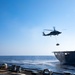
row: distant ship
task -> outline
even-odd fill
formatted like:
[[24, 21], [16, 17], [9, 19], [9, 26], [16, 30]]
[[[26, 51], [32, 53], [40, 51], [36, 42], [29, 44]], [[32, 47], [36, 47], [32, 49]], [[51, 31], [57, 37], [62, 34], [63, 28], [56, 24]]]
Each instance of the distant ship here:
[[75, 65], [75, 51], [55, 51], [54, 53], [56, 57], [60, 62], [60, 63], [65, 64], [71, 65]]

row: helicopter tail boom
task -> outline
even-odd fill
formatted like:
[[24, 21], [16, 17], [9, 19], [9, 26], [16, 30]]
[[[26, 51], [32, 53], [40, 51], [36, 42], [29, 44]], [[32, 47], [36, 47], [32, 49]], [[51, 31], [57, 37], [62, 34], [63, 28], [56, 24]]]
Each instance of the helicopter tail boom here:
[[43, 36], [49, 36], [51, 34], [45, 34], [43, 31]]

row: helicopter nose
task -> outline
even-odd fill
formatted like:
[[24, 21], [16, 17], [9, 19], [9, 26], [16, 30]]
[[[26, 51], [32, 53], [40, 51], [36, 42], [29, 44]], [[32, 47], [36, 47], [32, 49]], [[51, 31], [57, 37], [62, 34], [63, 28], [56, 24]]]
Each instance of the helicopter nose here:
[[61, 31], [60, 34], [62, 33]]

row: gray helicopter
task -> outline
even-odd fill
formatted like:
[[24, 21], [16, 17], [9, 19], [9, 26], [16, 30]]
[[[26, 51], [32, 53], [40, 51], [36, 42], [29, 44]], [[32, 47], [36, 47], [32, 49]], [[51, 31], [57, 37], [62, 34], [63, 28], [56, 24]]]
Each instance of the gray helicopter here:
[[43, 32], [43, 36], [52, 36], [53, 34], [53, 36], [61, 34], [62, 32], [56, 30], [54, 26], [53, 29], [54, 30], [44, 29], [44, 31], [52, 31], [50, 33], [46, 34]]

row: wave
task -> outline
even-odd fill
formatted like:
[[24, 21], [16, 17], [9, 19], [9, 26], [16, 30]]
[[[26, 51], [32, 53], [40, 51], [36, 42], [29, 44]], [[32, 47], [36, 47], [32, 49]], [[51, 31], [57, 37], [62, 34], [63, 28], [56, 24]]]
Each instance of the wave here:
[[75, 67], [68, 66], [64, 65], [60, 65], [59, 61], [57, 60], [3, 60], [1, 61], [0, 62], [1, 63], [6, 63], [10, 65], [14, 64], [19, 65], [25, 68], [34, 69], [41, 69], [41, 70], [46, 68], [50, 70], [57, 71], [61, 71], [68, 70], [69, 71], [74, 70], [75, 72]]
[[55, 62], [57, 62], [57, 60], [33, 60], [35, 61], [31, 60], [10, 60], [12, 61], [8, 60], [2, 60], [4, 61], [0, 61], [0, 63], [10, 63], [15, 64], [13, 63], [22, 64], [47, 64]]

